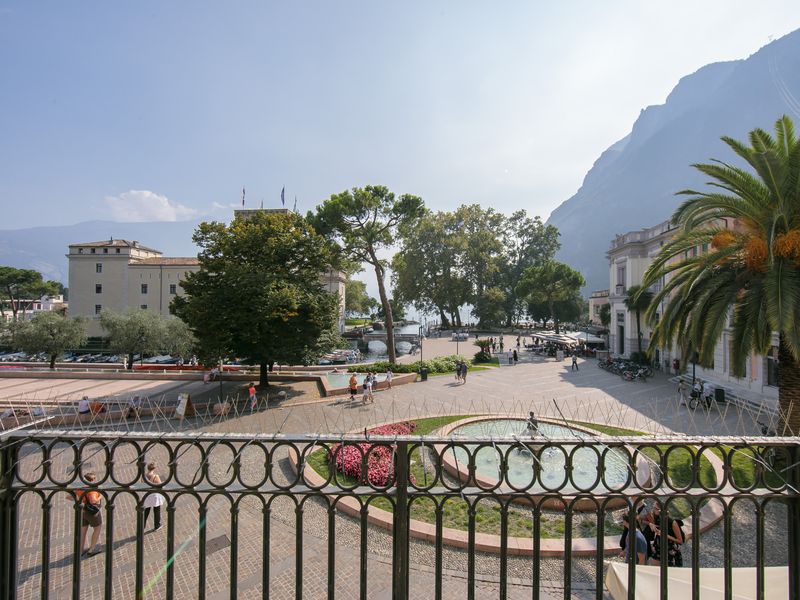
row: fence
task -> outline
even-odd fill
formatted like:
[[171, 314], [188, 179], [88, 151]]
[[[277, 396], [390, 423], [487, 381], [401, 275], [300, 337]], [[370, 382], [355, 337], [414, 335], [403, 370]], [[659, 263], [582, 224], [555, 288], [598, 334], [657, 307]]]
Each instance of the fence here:
[[[701, 568], [714, 558], [723, 569], [726, 598], [733, 598], [733, 569], [749, 561], [755, 570], [755, 597], [764, 598], [766, 566], [786, 564], [790, 598], [800, 598], [800, 499], [798, 492], [800, 441], [796, 438], [687, 438], [683, 437], [507, 438], [348, 435], [324, 436], [167, 433], [52, 432], [13, 432], [0, 439], [0, 548], [0, 597], [157, 597], [288, 597], [345, 597], [337, 574], [345, 551], [357, 556], [358, 566], [352, 592], [362, 600], [371, 595], [371, 534], [383, 525], [391, 529], [391, 596], [407, 599], [418, 580], [433, 581], [422, 597], [445, 598], [450, 576], [444, 558], [455, 551], [465, 558], [465, 597], [475, 599], [479, 557], [491, 554], [498, 567], [496, 583], [498, 597], [506, 599], [511, 584], [526, 587], [534, 600], [543, 593], [542, 561], [557, 560], [563, 568], [559, 585], [565, 598], [573, 597], [575, 562], [594, 567], [594, 580], [581, 591], [604, 599], [603, 568], [609, 553], [617, 554], [618, 524], [623, 513], [634, 523], [642, 502], [664, 509], [653, 525], [667, 532], [671, 516], [685, 516], [684, 562], [690, 565], [692, 598], [699, 599]], [[103, 549], [100, 563], [80, 560], [82, 505], [73, 492], [95, 488], [103, 497]], [[165, 497], [166, 533], [146, 540], [144, 499], [155, 492]], [[303, 556], [311, 544], [325, 563], [325, 581], [315, 583], [319, 565]], [[431, 563], [423, 570], [409, 552], [412, 543], [426, 547]], [[157, 461], [163, 483], [154, 486], [143, 477], [147, 462]], [[634, 598], [638, 571], [629, 555], [628, 596]], [[661, 598], [666, 597], [671, 567], [663, 563], [660, 572]], [[351, 527], [359, 545], [337, 542], [343, 527]], [[511, 562], [529, 573], [525, 583], [509, 576]], [[547, 525], [560, 522], [561, 541], [545, 535]], [[496, 531], [485, 533], [484, 515], [496, 516]], [[669, 555], [669, 542], [663, 535], [657, 543], [661, 556]], [[82, 571], [98, 571], [88, 585]], [[90, 469], [98, 476], [93, 484], [84, 479]], [[310, 524], [303, 521], [313, 513], [321, 518]], [[278, 515], [278, 502], [292, 507]], [[742, 502], [754, 510], [750, 513], [737, 509]], [[208, 537], [213, 528], [226, 536]], [[293, 565], [293, 587], [286, 583]], [[453, 532], [459, 518], [463, 530]]]

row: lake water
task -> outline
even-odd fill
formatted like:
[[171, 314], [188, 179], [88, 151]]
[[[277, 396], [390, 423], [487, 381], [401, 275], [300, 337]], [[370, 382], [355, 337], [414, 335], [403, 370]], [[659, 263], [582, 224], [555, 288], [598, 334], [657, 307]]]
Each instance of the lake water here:
[[[327, 378], [329, 386], [335, 388], [344, 388], [348, 387], [351, 374], [349, 373], [328, 373]], [[355, 374], [360, 387], [362, 385], [366, 375], [364, 374]], [[379, 374], [376, 375], [379, 382], [385, 380], [385, 374]]]

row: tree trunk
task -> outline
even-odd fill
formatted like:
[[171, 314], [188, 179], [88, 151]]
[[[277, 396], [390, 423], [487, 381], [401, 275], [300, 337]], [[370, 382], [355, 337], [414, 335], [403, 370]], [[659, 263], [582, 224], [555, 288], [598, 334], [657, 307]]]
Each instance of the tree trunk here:
[[127, 366], [128, 370], [133, 370], [133, 368], [134, 358], [133, 360], [134, 354], [129, 352], [128, 357], [128, 364]]
[[780, 337], [778, 357], [779, 371], [778, 385], [779, 389], [779, 404], [780, 416], [777, 431], [779, 435], [791, 436], [800, 434], [800, 365], [793, 355], [781, 333]]
[[51, 354], [50, 359], [50, 370], [54, 370], [55, 368], [55, 364], [57, 356], [56, 354]]
[[390, 364], [396, 364], [396, 356], [393, 327], [394, 327], [392, 311], [386, 291], [384, 279], [384, 270], [377, 258], [378, 257], [371, 251], [371, 256], [376, 275], [380, 300], [382, 305], [385, 317], [385, 325], [387, 337], [387, 344], [388, 357]]
[[441, 328], [443, 329], [447, 329], [450, 327], [450, 323], [445, 312], [443, 308], [439, 307], [438, 309], [440, 314]]
[[552, 300], [548, 302], [550, 314], [553, 320], [555, 329], [555, 334], [558, 335], [559, 333], [559, 322], [555, 313], [554, 307], [554, 303]]
[[259, 365], [259, 387], [268, 387], [269, 383], [268, 378], [268, 373], [269, 371], [267, 362], [261, 362]]
[[637, 337], [638, 345], [639, 359], [641, 362], [642, 354], [642, 337], [640, 323], [640, 311], [636, 310]]

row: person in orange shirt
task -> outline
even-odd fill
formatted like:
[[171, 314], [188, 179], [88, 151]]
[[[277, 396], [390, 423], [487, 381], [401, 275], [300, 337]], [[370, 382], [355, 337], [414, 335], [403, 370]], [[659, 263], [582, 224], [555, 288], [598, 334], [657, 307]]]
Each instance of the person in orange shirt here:
[[358, 391], [358, 382], [355, 373], [352, 373], [349, 380], [350, 400], [353, 401], [355, 400], [355, 397]]
[[252, 413], [255, 409], [257, 405], [256, 387], [254, 383], [250, 383], [248, 390], [250, 406], [250, 412]]
[[[77, 490], [75, 493], [76, 499], [80, 500], [82, 505], [81, 518], [81, 539], [82, 557], [92, 556], [99, 553], [98, 544], [102, 523], [102, 495], [97, 490]], [[94, 483], [97, 478], [95, 472], [89, 472], [84, 475], [84, 479], [90, 483]], [[86, 540], [89, 527], [92, 527], [91, 549], [86, 547]]]

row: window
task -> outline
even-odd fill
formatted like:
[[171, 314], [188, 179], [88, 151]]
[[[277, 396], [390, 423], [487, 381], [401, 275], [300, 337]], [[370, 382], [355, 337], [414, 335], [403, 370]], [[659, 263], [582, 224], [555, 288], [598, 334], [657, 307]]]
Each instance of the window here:
[[108, 248], [104, 248], [103, 251], [104, 254], [107, 254], [108, 252]]
[[141, 306], [140, 304], [140, 309], [145, 310], [147, 310], [148, 306], [147, 304], [142, 304]]
[[141, 284], [141, 293], [143, 294], [147, 294], [148, 292], [148, 284]]
[[102, 267], [103, 267], [102, 263], [96, 263], [96, 273], [102, 273]]
[[779, 383], [778, 349], [779, 347], [773, 346], [767, 355], [766, 359], [767, 383], [768, 386], [778, 387]]
[[83, 248], [79, 248], [78, 251], [79, 254], [82, 254], [83, 252]]
[[102, 310], [102, 306], [98, 304], [96, 305], [95, 306], [95, 315], [99, 315], [100, 314]]
[[95, 293], [97, 294], [101, 294], [102, 292], [102, 284], [96, 284], [95, 287]]
[[116, 248], [116, 253], [119, 254], [121, 253], [121, 249], [120, 248]]
[[90, 251], [90, 253], [94, 254], [96, 253], [96, 249], [95, 248], [91, 248]]
[[625, 320], [625, 313], [623, 312], [617, 312], [617, 322], [621, 324], [624, 324]]
[[616, 282], [618, 286], [625, 286], [626, 280], [625, 282], [626, 276], [626, 270], [625, 266], [618, 266], [617, 269], [617, 277]]
[[176, 284], [170, 284], [169, 287], [169, 292], [171, 295], [175, 295], [177, 292], [177, 288]]

